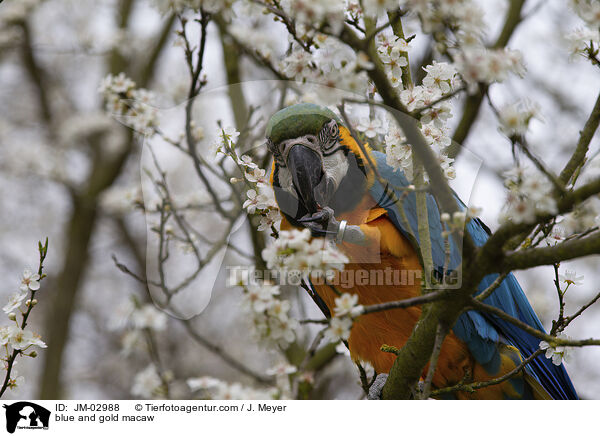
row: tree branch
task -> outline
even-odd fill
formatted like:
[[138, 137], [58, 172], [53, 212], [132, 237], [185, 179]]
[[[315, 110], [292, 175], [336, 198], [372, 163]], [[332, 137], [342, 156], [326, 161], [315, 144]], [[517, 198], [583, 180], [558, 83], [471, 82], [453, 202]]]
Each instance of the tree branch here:
[[568, 185], [574, 174], [583, 164], [591, 141], [600, 123], [600, 94], [597, 99], [594, 107], [580, 134], [579, 140], [575, 150], [569, 161], [559, 176], [559, 179], [566, 185]]
[[523, 370], [527, 364], [531, 362], [544, 351], [537, 349], [534, 353], [509, 372], [502, 376], [494, 379], [483, 382], [477, 382], [468, 384], [460, 383], [456, 385], [436, 390], [431, 393], [431, 397], [438, 397], [442, 395], [458, 391], [463, 391], [473, 393], [479, 389], [494, 385], [499, 384], [513, 377]]
[[545, 333], [531, 326], [516, 318], [509, 315], [497, 307], [486, 304], [473, 299], [472, 298], [470, 305], [473, 309], [490, 313], [505, 321], [509, 322], [529, 334], [539, 339], [547, 342], [553, 346], [589, 346], [591, 345], [600, 346], [600, 339], [592, 339], [574, 340], [558, 338], [554, 336]]
[[499, 267], [503, 271], [508, 271], [522, 269], [526, 269], [542, 265], [549, 265], [566, 260], [597, 254], [600, 254], [600, 231], [585, 238], [571, 240], [558, 244], [554, 246], [528, 249], [516, 251], [506, 255]]
[[[460, 153], [461, 147], [471, 130], [478, 116], [484, 98], [487, 92], [489, 86], [483, 84], [477, 94], [467, 97], [463, 110], [463, 115], [453, 135], [452, 139], [453, 143], [449, 146], [447, 150], [449, 157], [454, 158]], [[511, 0], [502, 31], [492, 48], [498, 49], [505, 47], [508, 43], [518, 24], [522, 21], [521, 13], [526, 0]]]

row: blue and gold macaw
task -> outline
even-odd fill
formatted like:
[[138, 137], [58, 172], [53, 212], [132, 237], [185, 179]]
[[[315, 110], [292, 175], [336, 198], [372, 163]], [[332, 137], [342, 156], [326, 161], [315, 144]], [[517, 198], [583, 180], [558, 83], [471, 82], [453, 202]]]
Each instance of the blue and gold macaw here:
[[[283, 214], [282, 229], [310, 228], [314, 237], [322, 237], [332, 233], [339, 247], [351, 261], [344, 269], [351, 272], [367, 270], [421, 271], [415, 193], [403, 190], [409, 183], [403, 174], [387, 165], [385, 155], [367, 147], [359, 147], [348, 130], [331, 110], [312, 104], [297, 104], [276, 112], [269, 121], [266, 132], [268, 148], [274, 157], [271, 178], [277, 202]], [[492, 315], [471, 310], [463, 313], [443, 342], [432, 384], [437, 388], [450, 386], [465, 380], [486, 381], [502, 376], [513, 369], [539, 348], [539, 340], [511, 324]], [[364, 314], [355, 320], [348, 342], [352, 359], [370, 362], [378, 373], [388, 373], [396, 356], [379, 350], [383, 343], [401, 348], [410, 335], [420, 315], [420, 306]], [[474, 393], [456, 392], [452, 398], [465, 399], [577, 399], [577, 395], [564, 366], [554, 366], [550, 360], [541, 355], [526, 366], [525, 371], [507, 381], [478, 390]], [[485, 301], [541, 331], [543, 327], [514, 276], [510, 273], [497, 289]], [[360, 283], [345, 291], [357, 294], [361, 305], [369, 305], [415, 297], [421, 294], [421, 281], [399, 283]], [[459, 267], [460, 255], [455, 245], [451, 243], [449, 265], [445, 249], [439, 210], [433, 197], [427, 193], [428, 214], [434, 269]], [[337, 294], [331, 286], [314, 284], [314, 297], [326, 314], [333, 310]], [[482, 246], [488, 238], [489, 230], [478, 218], [468, 221], [466, 229], [476, 245]], [[496, 273], [483, 278], [477, 291], [482, 293], [497, 277]], [[377, 179], [369, 163], [377, 168]]]

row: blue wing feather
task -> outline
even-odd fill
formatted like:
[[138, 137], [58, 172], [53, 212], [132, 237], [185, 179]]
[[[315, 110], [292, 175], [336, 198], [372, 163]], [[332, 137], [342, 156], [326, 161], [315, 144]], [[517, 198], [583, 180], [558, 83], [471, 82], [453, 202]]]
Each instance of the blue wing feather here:
[[[389, 182], [385, 187], [376, 180], [370, 191], [371, 195], [377, 202], [379, 206], [387, 210], [389, 216], [401, 233], [415, 244], [420, 245], [417, 216], [416, 197], [415, 191], [407, 191], [402, 189], [410, 184], [402, 172], [396, 171], [386, 163], [385, 155], [375, 151], [376, 164], [381, 178]], [[432, 195], [427, 194], [427, 204], [432, 252], [434, 268], [439, 272], [443, 272], [446, 259], [446, 253], [442, 234], [443, 230], [437, 203]], [[448, 270], [454, 270], [461, 262], [460, 251], [453, 241], [449, 241], [451, 245]]]
[[[539, 348], [539, 340], [515, 326], [492, 315], [468, 310], [460, 316], [453, 328], [454, 333], [465, 342], [476, 360], [483, 365], [493, 365], [498, 359], [498, 343], [503, 342], [515, 346], [525, 359]], [[379, 152], [373, 152], [379, 173], [389, 184], [383, 187], [377, 180], [370, 190], [371, 195], [382, 208], [386, 209], [391, 220], [398, 229], [415, 244], [419, 245], [419, 237], [417, 229], [416, 193], [403, 190], [409, 183], [403, 174], [387, 165], [385, 155]], [[543, 332], [544, 328], [528, 301], [512, 272], [484, 302], [501, 309], [508, 314]], [[546, 390], [555, 399], [578, 399], [575, 390], [563, 365], [556, 366], [542, 354], [527, 366], [527, 370]], [[439, 271], [443, 271], [446, 255], [442, 233], [443, 229], [437, 204], [432, 196], [427, 194], [428, 211], [434, 268]], [[478, 218], [467, 223], [467, 230], [477, 247], [483, 245], [488, 239], [488, 230]], [[450, 248], [449, 271], [457, 268], [461, 261], [461, 250], [451, 241]], [[483, 292], [499, 275], [490, 273], [479, 285], [477, 293]], [[457, 198], [459, 205], [464, 208], [464, 204]]]
[[[492, 294], [484, 300], [485, 303], [499, 308], [510, 315], [543, 332], [545, 329], [527, 299], [515, 276], [511, 273]], [[556, 366], [548, 359], [541, 355], [534, 360], [528, 367], [530, 373], [546, 390], [555, 399], [579, 399], [563, 364]], [[540, 340], [518, 328], [512, 324], [488, 313], [482, 315], [500, 332], [507, 342], [520, 350], [523, 357], [527, 358], [538, 349]], [[487, 232], [476, 219], [467, 223], [467, 230], [473, 239], [476, 245], [480, 246], [484, 244], [488, 237]], [[492, 274], [485, 277], [478, 287], [478, 293], [483, 292], [499, 275]]]

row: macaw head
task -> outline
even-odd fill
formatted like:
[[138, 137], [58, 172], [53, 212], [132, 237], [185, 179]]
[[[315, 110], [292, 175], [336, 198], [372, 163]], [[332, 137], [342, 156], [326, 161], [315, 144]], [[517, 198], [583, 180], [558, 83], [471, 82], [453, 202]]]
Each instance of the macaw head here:
[[299, 220], [312, 216], [326, 207], [332, 209], [336, 214], [351, 210], [360, 202], [372, 177], [365, 161], [365, 156], [335, 113], [328, 109], [314, 104], [303, 103], [294, 105], [281, 110], [272, 116], [267, 125], [266, 132], [268, 147], [274, 158], [271, 179], [279, 207], [291, 224], [299, 227], [303, 227]]

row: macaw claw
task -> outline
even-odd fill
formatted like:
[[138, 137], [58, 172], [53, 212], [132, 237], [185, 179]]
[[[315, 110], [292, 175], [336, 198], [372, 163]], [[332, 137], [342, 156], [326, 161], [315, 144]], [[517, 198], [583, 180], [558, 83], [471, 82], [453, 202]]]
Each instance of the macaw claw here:
[[339, 224], [334, 216], [334, 212], [330, 207], [325, 207], [311, 215], [306, 215], [298, 220], [307, 228], [311, 230], [313, 236], [320, 237], [324, 237], [328, 236], [335, 237], [339, 228]]
[[310, 222], [308, 223], [304, 223], [305, 227], [309, 229], [314, 237], [328, 237], [326, 236], [334, 237], [337, 235], [337, 231], [326, 230], [326, 229], [322, 227], [319, 223]]
[[334, 212], [330, 207], [325, 207], [320, 210], [316, 212], [309, 216], [308, 214], [300, 219], [299, 221], [303, 223], [310, 222], [319, 222], [324, 224], [329, 223], [334, 216]]
[[389, 374], [383, 373], [377, 375], [375, 379], [371, 385], [367, 397], [368, 400], [381, 400], [381, 395]]

